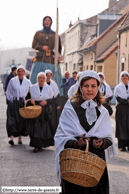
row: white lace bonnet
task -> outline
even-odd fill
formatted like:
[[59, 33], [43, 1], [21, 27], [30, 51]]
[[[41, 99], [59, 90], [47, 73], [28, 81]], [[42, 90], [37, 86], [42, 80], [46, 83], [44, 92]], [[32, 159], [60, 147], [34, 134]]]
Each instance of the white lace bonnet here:
[[20, 65], [19, 65], [17, 69], [17, 71], [20, 69], [24, 69], [22, 70], [26, 71], [24, 66]]
[[87, 70], [83, 72], [79, 78], [79, 85], [80, 87], [81, 80], [86, 77], [90, 77], [94, 78], [100, 82], [100, 78], [98, 74], [93, 70]]
[[129, 73], [127, 71], [123, 71], [120, 73], [120, 79], [122, 76], [123, 75], [125, 74], [128, 75], [129, 78]]
[[47, 75], [47, 73], [51, 73], [53, 75], [52, 71], [50, 69], [46, 69], [48, 70], [45, 70], [45, 74]]
[[98, 72], [98, 75], [102, 75], [105, 81], [105, 77], [103, 73], [102, 72]]
[[38, 82], [38, 78], [41, 74], [42, 75], [45, 77], [46, 80], [46, 74], [43, 72], [39, 72], [37, 75], [37, 80]]

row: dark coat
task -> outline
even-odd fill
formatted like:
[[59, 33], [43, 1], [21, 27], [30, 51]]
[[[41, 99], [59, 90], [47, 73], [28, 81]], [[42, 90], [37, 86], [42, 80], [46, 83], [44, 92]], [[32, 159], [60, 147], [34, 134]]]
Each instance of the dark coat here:
[[12, 73], [12, 72], [7, 76], [6, 81], [4, 88], [4, 91], [8, 90], [7, 89], [8, 84], [11, 78], [15, 77], [14, 76]]

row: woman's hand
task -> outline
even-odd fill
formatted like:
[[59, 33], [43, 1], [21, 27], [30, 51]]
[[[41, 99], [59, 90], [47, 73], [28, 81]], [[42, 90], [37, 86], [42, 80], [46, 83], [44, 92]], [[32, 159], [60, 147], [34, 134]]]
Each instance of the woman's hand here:
[[44, 46], [41, 48], [45, 51], [49, 50], [48, 49], [48, 46]]
[[45, 106], [47, 103], [47, 101], [41, 101], [40, 104], [41, 106]]
[[35, 102], [32, 98], [31, 100], [31, 104], [35, 105]]
[[86, 145], [86, 143], [85, 139], [88, 139], [89, 142], [91, 140], [89, 138], [85, 138], [85, 133], [78, 141], [78, 146], [81, 147], [85, 145]]
[[93, 146], [96, 148], [100, 148], [103, 143], [103, 139], [97, 139], [99, 140], [94, 139], [93, 142]]

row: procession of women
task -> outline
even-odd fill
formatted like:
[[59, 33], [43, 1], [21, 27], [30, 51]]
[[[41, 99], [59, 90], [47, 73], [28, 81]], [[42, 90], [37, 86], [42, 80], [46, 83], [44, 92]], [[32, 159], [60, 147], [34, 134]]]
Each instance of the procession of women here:
[[[105, 161], [112, 156], [116, 156], [117, 154], [116, 148], [114, 143], [110, 117], [113, 113], [110, 103], [114, 94], [117, 101], [115, 120], [116, 118], [116, 137], [118, 140], [118, 149], [121, 151], [129, 151], [129, 120], [128, 116], [129, 108], [129, 73], [123, 70], [120, 74], [120, 83], [116, 86], [113, 94], [110, 86], [106, 83], [105, 76], [102, 72], [97, 72], [93, 70], [80, 71], [80, 72], [73, 71], [72, 76], [68, 78], [64, 84], [62, 81], [62, 77], [59, 63], [61, 59], [59, 56], [56, 74], [56, 81], [54, 81], [55, 69], [54, 61], [55, 59], [55, 54], [53, 51], [55, 44], [55, 32], [51, 30], [52, 21], [51, 17], [47, 16], [43, 18], [43, 29], [35, 33], [31, 46], [39, 52], [33, 59], [30, 80], [26, 78], [26, 70], [23, 65], [19, 65], [16, 70], [16, 75], [9, 80], [6, 91], [7, 113], [7, 120], [6, 124], [9, 146], [13, 147], [16, 144], [24, 144], [22, 137], [27, 136], [30, 140], [29, 146], [30, 146], [36, 154], [43, 154], [42, 152], [38, 153], [36, 152], [50, 146], [55, 146], [55, 164], [57, 176], [62, 189], [62, 194], [109, 194], [109, 180], [107, 166], [106, 166], [102, 175], [96, 186], [92, 187], [85, 187], [67, 180], [61, 176], [60, 157], [61, 152], [66, 149], [76, 149], [84, 152], [89, 143], [89, 151]], [[23, 118], [20, 113], [20, 109], [24, 108], [25, 104], [28, 99], [31, 99], [26, 106], [26, 108], [32, 106], [32, 112], [35, 105], [41, 107], [41, 111], [40, 115], [34, 118]], [[65, 102], [63, 96], [63, 89], [67, 87], [67, 96]], [[58, 52], [61, 53], [61, 43], [59, 36], [59, 47]], [[70, 72], [64, 72], [68, 75]]]

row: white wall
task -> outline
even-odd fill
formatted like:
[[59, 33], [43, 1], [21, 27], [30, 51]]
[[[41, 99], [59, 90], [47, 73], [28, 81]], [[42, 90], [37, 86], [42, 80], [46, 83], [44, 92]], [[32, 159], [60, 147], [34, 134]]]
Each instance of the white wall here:
[[0, 51], [0, 74], [2, 74], [6, 73], [6, 69], [8, 66], [8, 65], [12, 63], [12, 59], [16, 60], [15, 61], [15, 64], [18, 64], [19, 61], [21, 64], [21, 65], [26, 66], [27, 57], [28, 58], [32, 58], [29, 55], [29, 51], [33, 49], [28, 47], [26, 48], [21, 48], [9, 50], [6, 50]]

